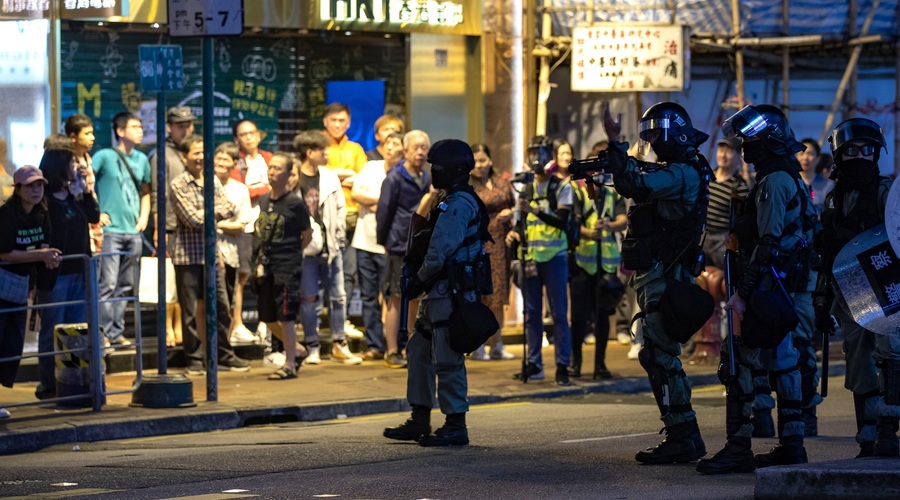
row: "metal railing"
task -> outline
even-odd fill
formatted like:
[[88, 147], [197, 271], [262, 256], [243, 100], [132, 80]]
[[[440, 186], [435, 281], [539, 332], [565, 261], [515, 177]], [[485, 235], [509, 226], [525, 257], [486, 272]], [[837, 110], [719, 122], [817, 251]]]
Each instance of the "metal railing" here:
[[[91, 399], [93, 411], [100, 411], [105, 403], [107, 395], [133, 393], [142, 383], [143, 366], [140, 304], [138, 299], [139, 281], [139, 258], [127, 252], [110, 252], [97, 254], [92, 257], [85, 254], [63, 256], [62, 261], [81, 260], [84, 268], [85, 299], [37, 304], [37, 294], [33, 294], [31, 304], [8, 308], [0, 308], [0, 314], [30, 311], [60, 307], [84, 305], [90, 341], [87, 347], [58, 350], [54, 341], [54, 351], [25, 354], [0, 358], [0, 362], [15, 362], [27, 359], [53, 357], [64, 355], [89, 355], [90, 391], [86, 393], [42, 399], [29, 402], [5, 404], [1, 405], [8, 408], [39, 405]], [[106, 346], [100, 327], [100, 303], [133, 302], [136, 359], [135, 364], [136, 377], [130, 389], [117, 391], [106, 391], [103, 359], [104, 353], [133, 347], [131, 346]], [[122, 257], [130, 259], [135, 274], [132, 295], [124, 297], [99, 298], [99, 264], [103, 258]], [[21, 263], [3, 262], [0, 267], [11, 265], [21, 265]]]

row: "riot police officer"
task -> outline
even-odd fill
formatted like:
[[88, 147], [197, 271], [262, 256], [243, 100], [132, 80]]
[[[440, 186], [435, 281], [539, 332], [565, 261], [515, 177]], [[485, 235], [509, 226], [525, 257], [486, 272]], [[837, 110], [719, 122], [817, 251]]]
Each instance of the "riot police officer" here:
[[[842, 247], [857, 235], [884, 222], [886, 204], [891, 184], [890, 178], [881, 176], [877, 162], [885, 142], [881, 128], [873, 121], [863, 118], [852, 118], [839, 124], [829, 138], [835, 165], [831, 178], [835, 180], [835, 188], [827, 195], [822, 220], [823, 230], [816, 243], [816, 248], [822, 255], [824, 261], [814, 296], [814, 308], [817, 328], [834, 332], [832, 314], [839, 320], [843, 334], [847, 368], [844, 386], [853, 393], [857, 425], [856, 441], [861, 445], [858, 457], [900, 455], [900, 444], [896, 436], [900, 411], [900, 339], [896, 336], [877, 335], [859, 325], [846, 311], [846, 302], [841, 295], [835, 301], [836, 289], [832, 284], [833, 260]], [[879, 381], [877, 365], [881, 368], [881, 385]]]
[[[712, 314], [712, 300], [707, 293], [708, 304], [682, 304], [676, 307], [663, 307], [671, 302], [673, 293], [666, 289], [691, 282], [697, 258], [702, 253], [699, 247], [708, 205], [708, 187], [712, 174], [709, 164], [697, 149], [709, 136], [693, 127], [688, 113], [677, 103], [661, 102], [648, 108], [640, 120], [640, 138], [651, 146], [662, 165], [646, 164], [626, 155], [628, 143], [610, 142], [608, 172], [612, 173], [616, 192], [635, 201], [629, 210], [627, 234], [622, 249], [623, 266], [635, 271], [630, 283], [644, 312], [643, 325], [644, 344], [639, 355], [639, 361], [647, 373], [665, 428], [666, 437], [658, 446], [638, 452], [635, 460], [645, 464], [689, 463], [705, 455], [706, 451], [691, 404], [691, 388], [679, 358], [681, 345]], [[692, 322], [671, 316], [708, 309], [698, 325], [686, 334], [675, 329]], [[606, 112], [605, 123], [610, 138], [619, 137], [619, 127]]]
[[[722, 128], [726, 136], [741, 138], [744, 161], [754, 164], [758, 181], [748, 196], [748, 204], [737, 224], [739, 244], [745, 267], [738, 280], [737, 292], [731, 298], [725, 309], [732, 309], [741, 320], [740, 336], [733, 339], [733, 353], [725, 342], [718, 376], [726, 387], [726, 446], [712, 458], [700, 460], [696, 470], [705, 474], [751, 472], [758, 467], [808, 462], [803, 444], [804, 428], [801, 412], [801, 377], [798, 364], [799, 354], [792, 341], [790, 331], [798, 327], [799, 319], [789, 292], [806, 291], [812, 252], [806, 244], [811, 241], [816, 215], [808, 189], [799, 176], [800, 166], [794, 155], [806, 147], [796, 140], [783, 112], [770, 104], [746, 107], [725, 121]], [[753, 371], [767, 369], [775, 379], [778, 405], [779, 443], [772, 451], [754, 456], [751, 449], [752, 426], [750, 420], [753, 397]], [[729, 356], [734, 356], [735, 373], [732, 377], [728, 368]]]
[[[479, 302], [481, 290], [451, 288], [448, 279], [460, 279], [448, 275], [465, 266], [454, 265], [468, 263], [483, 252], [483, 241], [489, 239], [487, 210], [468, 184], [469, 173], [474, 167], [474, 157], [468, 144], [453, 138], [436, 142], [430, 149], [427, 160], [432, 166], [433, 186], [444, 191], [431, 212], [425, 229], [417, 232], [405, 262], [410, 277], [404, 293], [411, 299], [426, 294], [420, 304], [414, 332], [407, 345], [408, 365], [407, 398], [412, 408], [412, 417], [400, 426], [385, 429], [384, 436], [391, 439], [417, 441], [423, 446], [465, 445], [469, 443], [465, 417], [468, 410], [466, 372], [463, 353], [451, 349], [449, 325], [451, 314], [461, 301], [472, 303]], [[430, 418], [436, 392], [441, 411], [446, 415], [446, 423], [431, 435]]]

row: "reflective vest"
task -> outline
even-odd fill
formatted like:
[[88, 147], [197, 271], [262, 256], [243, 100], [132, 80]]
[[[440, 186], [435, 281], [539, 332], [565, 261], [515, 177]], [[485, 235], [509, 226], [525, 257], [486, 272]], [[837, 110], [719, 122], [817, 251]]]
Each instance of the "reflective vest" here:
[[[598, 262], [597, 256], [598, 250], [598, 241], [586, 238], [583, 232], [575, 251], [575, 261], [576, 265], [591, 275], [596, 274]], [[593, 202], [590, 198], [586, 188], [579, 185], [573, 185], [573, 189], [575, 194], [575, 202], [582, 204], [582, 217], [581, 226], [589, 228], [593, 228], [599, 217], [596, 210], [593, 210]]]
[[[600, 254], [600, 264], [603, 270], [607, 273], [612, 274], [616, 273], [621, 263], [621, 254], [618, 240], [614, 231], [604, 230], [601, 233], [601, 238], [599, 242]], [[601, 210], [602, 215], [610, 220], [615, 219], [614, 209], [618, 196], [612, 188], [601, 188], [603, 195], [603, 206]]]
[[[548, 262], [561, 253], [566, 251], [568, 247], [566, 236], [563, 230], [551, 226], [542, 221], [534, 213], [529, 213], [526, 218], [527, 253], [524, 260], [532, 260], [538, 263]], [[546, 192], [542, 193], [538, 191], [538, 185], [534, 183], [534, 198], [529, 202], [531, 206], [545, 212], [550, 212], [550, 204]], [[565, 182], [560, 182], [556, 194], [558, 199]], [[549, 180], [544, 189], [549, 188]]]

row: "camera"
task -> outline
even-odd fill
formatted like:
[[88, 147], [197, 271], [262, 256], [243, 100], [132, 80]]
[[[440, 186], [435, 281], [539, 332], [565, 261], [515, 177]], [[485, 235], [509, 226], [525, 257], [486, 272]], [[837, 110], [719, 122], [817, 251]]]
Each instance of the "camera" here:
[[573, 160], [569, 165], [569, 170], [573, 180], [585, 179], [592, 178], [599, 174], [604, 174], [609, 165], [608, 151], [599, 151], [598, 157], [579, 160]]
[[511, 180], [512, 183], [522, 183], [526, 184], [530, 183], [534, 181], [534, 176], [535, 176], [534, 172], [528, 171], [523, 171], [514, 175]]

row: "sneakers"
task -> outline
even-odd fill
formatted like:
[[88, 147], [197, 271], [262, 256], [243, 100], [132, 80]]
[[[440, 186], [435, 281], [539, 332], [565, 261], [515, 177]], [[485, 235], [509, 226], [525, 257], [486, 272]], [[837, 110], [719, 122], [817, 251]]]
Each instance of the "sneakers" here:
[[641, 348], [641, 344], [633, 344], [631, 348], [627, 354], [627, 359], [630, 360], [638, 360], [638, 356]]
[[476, 350], [469, 354], [469, 359], [479, 361], [488, 361], [491, 359], [489, 355], [486, 351], [484, 344]]
[[617, 336], [617, 341], [622, 345], [627, 345], [631, 344], [632, 339], [630, 335], [625, 333], [618, 333]]
[[374, 348], [370, 348], [362, 356], [363, 360], [368, 361], [382, 360], [385, 356], [385, 354]]
[[263, 359], [263, 366], [281, 367], [285, 365], [286, 355], [282, 352], [272, 352], [265, 355]]
[[242, 324], [235, 328], [230, 337], [230, 342], [233, 344], [251, 344], [257, 342], [257, 336]]
[[312, 365], [317, 365], [321, 364], [320, 351], [320, 345], [314, 346], [308, 346], [308, 355], [304, 362], [305, 364]]
[[342, 361], [345, 365], [358, 365], [362, 363], [362, 358], [353, 354], [350, 350], [346, 340], [342, 340], [339, 342], [332, 343], [332, 357], [336, 360]]
[[[526, 384], [528, 380], [543, 380], [545, 377], [543, 367], [537, 365], [533, 363], [527, 363], [524, 369], [525, 373], [521, 372], [517, 373], [513, 375], [513, 379], [522, 381]], [[523, 380], [523, 376], [527, 375], [527, 378]]]
[[344, 326], [344, 330], [347, 338], [358, 340], [364, 338], [364, 333], [358, 329], [355, 325], [348, 320], [346, 320]]
[[186, 374], [190, 376], [202, 376], [206, 375], [206, 371], [204, 366], [200, 363], [189, 363], [186, 369]]
[[593, 334], [589, 334], [585, 336], [583, 343], [586, 345], [595, 345], [597, 341], [596, 336]]
[[541, 347], [542, 349], [547, 348], [551, 345], [547, 337], [546, 333], [545, 333], [543, 334], [542, 335], [542, 340]]
[[401, 354], [397, 352], [388, 353], [384, 358], [385, 365], [390, 368], [398, 369], [407, 367], [407, 361]]
[[568, 371], [568, 367], [565, 365], [557, 365], [557, 368], [555, 377], [555, 381], [558, 386], [562, 386], [564, 387], [571, 386], [572, 384], [569, 378]]
[[495, 347], [490, 350], [490, 360], [509, 360], [516, 359], [515, 355], [508, 351], [502, 348]]
[[11, 415], [10, 415], [9, 411], [4, 408], [0, 407], [0, 419], [3, 419], [10, 418]]
[[227, 359], [221, 360], [218, 365], [218, 370], [221, 371], [246, 372], [250, 371], [250, 361], [234, 356]]

